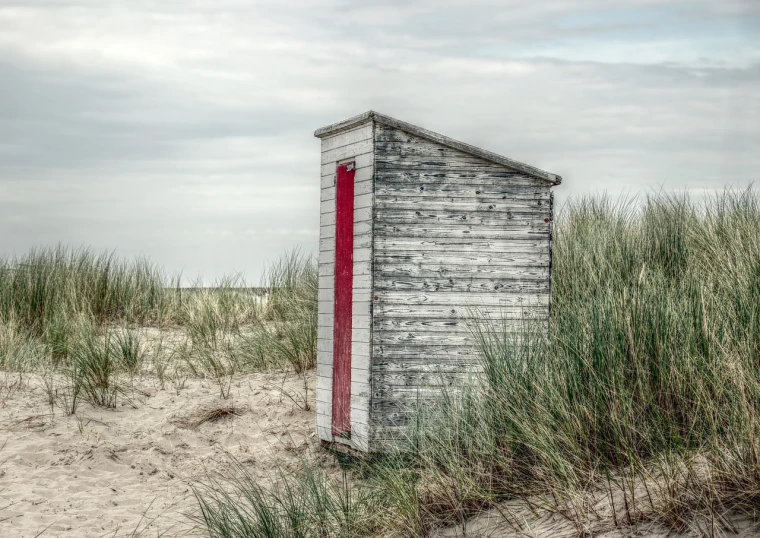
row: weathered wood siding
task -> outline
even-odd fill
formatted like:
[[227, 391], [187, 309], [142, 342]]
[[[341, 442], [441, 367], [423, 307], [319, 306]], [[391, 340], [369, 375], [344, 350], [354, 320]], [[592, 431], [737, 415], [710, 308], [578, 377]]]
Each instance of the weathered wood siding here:
[[478, 316], [519, 320], [525, 315], [544, 320], [548, 320], [551, 223], [551, 183], [376, 122], [374, 133], [375, 154], [373, 299], [370, 430], [372, 450], [384, 442], [404, 434], [416, 402], [440, 395], [441, 387], [458, 383], [477, 370], [469, 324]]
[[[373, 123], [369, 121], [352, 129], [322, 139], [319, 271], [318, 350], [317, 363], [317, 433], [320, 440], [345, 442], [361, 450], [367, 450], [369, 437], [369, 396], [371, 269], [371, 232], [374, 156]], [[354, 201], [354, 262], [353, 293], [351, 391], [351, 441], [333, 437], [331, 433], [332, 414], [332, 378], [335, 260], [336, 164], [354, 160], [356, 165]]]

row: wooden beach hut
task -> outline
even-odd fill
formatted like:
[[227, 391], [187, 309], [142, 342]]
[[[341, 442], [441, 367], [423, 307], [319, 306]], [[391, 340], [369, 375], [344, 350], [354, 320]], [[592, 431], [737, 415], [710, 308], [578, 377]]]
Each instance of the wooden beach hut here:
[[562, 177], [372, 111], [316, 130], [315, 136], [321, 139], [321, 194], [317, 384], [317, 435], [323, 441], [343, 443], [362, 451], [381, 451], [384, 444], [408, 433], [416, 405], [439, 394], [441, 385], [453, 385], [476, 369], [477, 359], [468, 325], [473, 315], [517, 320], [525, 316], [548, 320], [550, 298], [552, 186], [559, 184]]

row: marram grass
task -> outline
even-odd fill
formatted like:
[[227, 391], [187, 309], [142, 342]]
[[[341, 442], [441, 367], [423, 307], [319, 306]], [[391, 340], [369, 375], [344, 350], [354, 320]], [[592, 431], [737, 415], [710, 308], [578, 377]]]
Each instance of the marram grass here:
[[[427, 536], [438, 526], [459, 525], [466, 530], [468, 518], [509, 498], [540, 499], [572, 520], [581, 535], [586, 524], [580, 510], [567, 510], [601, 487], [624, 492], [613, 523], [624, 526], [649, 518], [683, 531], [690, 519], [707, 516], [713, 526], [733, 510], [755, 515], [760, 505], [760, 196], [753, 190], [740, 192], [728, 191], [698, 204], [685, 196], [654, 195], [627, 203], [614, 203], [605, 198], [584, 198], [564, 206], [555, 223], [550, 328], [525, 321], [522, 333], [514, 336], [497, 322], [473, 325], [484, 379], [460, 394], [447, 394], [419, 416], [419, 427], [395, 453], [359, 466], [354, 481], [360, 491], [373, 491], [373, 511], [354, 514], [369, 520], [351, 535]], [[282, 477], [286, 488], [266, 489], [254, 484], [237, 484], [236, 494], [246, 499], [244, 505], [229, 497], [219, 498], [220, 488], [199, 492], [205, 527], [211, 536], [341, 536], [350, 534], [332, 522], [321, 525], [317, 511], [322, 495], [300, 488], [297, 503], [285, 503], [281, 495], [295, 484], [293, 477]], [[648, 481], [657, 486], [635, 499], [633, 485]], [[322, 488], [333, 483], [322, 476]], [[301, 531], [308, 520], [310, 532]]]
[[[719, 518], [730, 511], [758, 512], [760, 503], [760, 195], [751, 191], [728, 191], [698, 204], [685, 196], [655, 195], [628, 203], [614, 203], [604, 198], [584, 198], [564, 207], [555, 221], [550, 329], [525, 322], [523, 333], [515, 336], [495, 325], [474, 325], [484, 380], [461, 394], [448, 394], [418, 418], [419, 428], [397, 455], [364, 464], [338, 481], [311, 468], [299, 476], [281, 475], [279, 488], [270, 490], [244, 476], [235, 484], [208, 484], [198, 489], [202, 524], [211, 536], [295, 536], [426, 535], [439, 525], [462, 524], [479, 511], [514, 497], [551, 499], [560, 508], [588, 490], [629, 477], [656, 477], [664, 487], [649, 493], [650, 515], [680, 530], [690, 517], [705, 513]], [[267, 278], [268, 298], [265, 304], [227, 282], [214, 292], [184, 289], [146, 261], [124, 262], [112, 256], [62, 248], [34, 251], [21, 259], [0, 261], [0, 363], [4, 369], [30, 370], [47, 361], [71, 378], [71, 398], [110, 406], [120, 387], [111, 383], [145, 363], [139, 342], [123, 328], [147, 324], [183, 330], [189, 339], [177, 351], [197, 373], [223, 379], [241, 370], [288, 366], [299, 372], [314, 367], [317, 273], [314, 261], [295, 254], [276, 264]], [[624, 526], [644, 517], [627, 507], [627, 518], [615, 522]]]
[[[62, 376], [67, 382], [50, 390], [63, 398], [65, 411], [73, 414], [81, 401], [112, 408], [121, 394], [123, 385], [148, 366], [164, 387], [168, 374], [180, 378], [187, 375], [210, 377], [219, 385], [221, 395], [227, 398], [233, 375], [248, 371], [294, 369], [298, 374], [315, 366], [316, 352], [317, 273], [315, 260], [296, 251], [275, 262], [264, 277], [263, 290], [250, 288], [240, 276], [223, 278], [212, 288], [180, 288], [179, 280], [145, 260], [125, 261], [111, 254], [63, 247], [33, 250], [20, 258], [0, 259], [0, 369], [15, 371], [44, 371], [51, 380]], [[146, 340], [145, 327], [159, 330], [160, 337]]]
[[527, 322], [518, 338], [501, 331], [498, 324], [474, 327], [486, 381], [459, 397], [448, 398], [432, 412], [415, 437], [415, 465], [454, 492], [435, 514], [444, 521], [460, 520], [485, 506], [510, 497], [581, 491], [608, 475], [632, 469], [647, 469], [665, 456], [688, 462], [697, 453], [731, 479], [711, 484], [700, 509], [755, 511], [760, 507], [758, 495], [739, 495], [738, 484], [747, 491], [760, 491], [760, 213], [760, 196], [751, 191], [727, 192], [698, 205], [685, 197], [651, 196], [640, 204], [613, 204], [608, 199], [588, 198], [567, 205], [556, 220], [552, 285], [552, 314], [548, 332]]

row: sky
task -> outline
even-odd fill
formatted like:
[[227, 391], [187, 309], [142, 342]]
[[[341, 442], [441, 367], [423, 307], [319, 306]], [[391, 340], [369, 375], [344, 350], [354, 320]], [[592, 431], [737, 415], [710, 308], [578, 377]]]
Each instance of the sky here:
[[543, 0], [263, 1], [241, 0], [0, 0], [0, 256], [18, 256], [35, 247], [62, 244], [112, 251], [123, 257], [145, 256], [188, 281], [211, 283], [226, 274], [241, 273], [255, 286], [268, 262], [294, 247], [309, 255], [318, 249], [320, 141], [312, 136], [315, 129], [372, 109], [561, 175], [564, 183], [554, 190], [558, 203], [589, 194], [632, 195], [663, 191], [705, 196], [728, 187], [743, 188], [760, 179], [760, 0]]

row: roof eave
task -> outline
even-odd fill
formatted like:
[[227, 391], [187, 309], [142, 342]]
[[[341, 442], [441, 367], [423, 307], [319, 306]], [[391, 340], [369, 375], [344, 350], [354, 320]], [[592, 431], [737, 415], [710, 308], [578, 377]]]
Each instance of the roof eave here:
[[376, 113], [371, 110], [337, 123], [325, 126], [316, 130], [314, 134], [315, 137], [322, 138], [352, 129], [357, 126], [372, 120]]
[[366, 112], [343, 121], [320, 128], [315, 131], [314, 136], [320, 138], [350, 130], [366, 122], [375, 121], [404, 131], [420, 137], [516, 170], [533, 177], [547, 181], [554, 185], [559, 185], [562, 180], [560, 176], [506, 157], [425, 129], [417, 126], [370, 110]]

